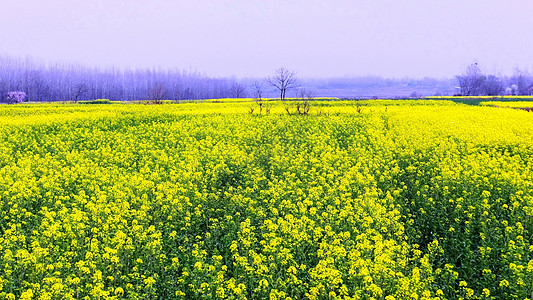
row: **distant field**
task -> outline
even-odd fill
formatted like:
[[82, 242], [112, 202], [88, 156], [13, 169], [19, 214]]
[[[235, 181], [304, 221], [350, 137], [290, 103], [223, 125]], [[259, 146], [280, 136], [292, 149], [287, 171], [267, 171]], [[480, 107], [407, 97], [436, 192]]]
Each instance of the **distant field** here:
[[481, 99], [508, 100], [517, 100], [521, 99], [525, 100], [529, 100], [533, 101], [533, 96], [524, 95], [521, 95], [517, 96], [451, 96], [453, 97], [447, 96], [434, 96], [424, 97], [427, 99]]
[[446, 100], [453, 101], [457, 103], [462, 103], [472, 105], [481, 105], [482, 102], [486, 107], [486, 105], [490, 106], [494, 103], [499, 102], [497, 103], [519, 102], [523, 102], [525, 103], [533, 101], [533, 96], [456, 96], [450, 97], [442, 96], [440, 97], [434, 96], [430, 97], [424, 97], [424, 99], [433, 100]]
[[186, 103], [144, 104], [32, 104], [0, 105], [0, 298], [13, 299], [98, 299], [226, 299], [529, 299], [533, 292], [533, 114], [520, 110], [465, 105], [443, 100], [312, 101], [307, 115], [298, 101], [266, 101], [260, 106], [252, 100], [227, 99]]
[[480, 104], [478, 105], [485, 106], [495, 106], [499, 107], [520, 108], [533, 108], [533, 102], [529, 101], [489, 101], [487, 102], [480, 102]]

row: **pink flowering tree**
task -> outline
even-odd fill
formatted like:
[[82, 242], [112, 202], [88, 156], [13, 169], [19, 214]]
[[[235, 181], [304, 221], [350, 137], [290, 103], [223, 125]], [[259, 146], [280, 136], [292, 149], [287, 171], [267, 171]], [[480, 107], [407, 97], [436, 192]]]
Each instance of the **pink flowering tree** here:
[[10, 91], [12, 92], [8, 92], [8, 94], [7, 98], [10, 103], [18, 103], [22, 102], [25, 98], [26, 97], [26, 93], [22, 91]]

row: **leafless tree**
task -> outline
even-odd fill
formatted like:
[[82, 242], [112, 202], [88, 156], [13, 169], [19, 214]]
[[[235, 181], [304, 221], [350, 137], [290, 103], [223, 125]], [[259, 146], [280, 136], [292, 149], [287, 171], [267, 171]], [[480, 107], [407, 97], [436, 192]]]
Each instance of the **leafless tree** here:
[[[264, 104], [263, 101], [262, 96], [263, 98], [263, 85], [262, 83], [258, 81], [254, 81], [251, 86], [253, 95], [255, 101], [259, 107], [259, 114], [261, 114], [263, 109]], [[267, 108], [267, 113], [269, 112], [269, 108]]]
[[28, 101], [41, 101], [49, 97], [50, 93], [50, 88], [49, 83], [43, 75], [40, 70], [36, 70], [30, 73], [30, 86], [28, 86]]
[[230, 87], [230, 94], [232, 98], [241, 98], [245, 97], [245, 88], [242, 84], [235, 82]]
[[175, 81], [172, 82], [171, 87], [171, 91], [170, 91], [172, 95], [171, 98], [174, 100], [178, 101], [182, 99], [182, 85], [180, 81], [175, 80]]
[[148, 98], [151, 100], [158, 101], [158, 102], [162, 100], [166, 97], [167, 93], [167, 90], [164, 84], [160, 82], [154, 82], [148, 92]]
[[483, 93], [483, 88], [484, 82], [486, 78], [482, 73], [476, 62], [468, 66], [464, 74], [456, 76], [461, 90], [461, 95], [466, 96], [475, 96], [479, 95]]
[[487, 95], [492, 96], [496, 96], [501, 94], [503, 90], [503, 86], [501, 80], [501, 79], [494, 75], [488, 75], [485, 81], [484, 86], [484, 93]]
[[252, 86], [251, 86], [254, 99], [257, 101], [262, 101], [263, 94], [264, 90], [262, 82], [256, 81], [254, 82], [253, 82]]
[[274, 75], [268, 78], [268, 82], [277, 89], [280, 93], [280, 100], [285, 100], [286, 94], [287, 91], [292, 89], [296, 87], [296, 74], [294, 71], [290, 71], [282, 67], [275, 71]]
[[525, 71], [516, 68], [513, 75], [510, 79], [511, 86], [512, 85], [516, 85], [517, 89], [516, 90], [516, 95], [528, 95], [529, 93], [529, 88], [531, 85], [532, 79], [530, 75]]
[[307, 115], [309, 112], [311, 104], [310, 103], [314, 98], [314, 93], [310, 90], [302, 88], [297, 89], [297, 96], [301, 101], [296, 104], [296, 110], [298, 114], [300, 114]]
[[77, 102], [80, 98], [83, 95], [89, 91], [89, 90], [88, 86], [84, 83], [79, 83], [74, 86], [74, 93], [75, 101]]
[[296, 93], [296, 96], [300, 99], [304, 101], [306, 101], [313, 100], [315, 96], [314, 92], [312, 90], [303, 88], [299, 88]]

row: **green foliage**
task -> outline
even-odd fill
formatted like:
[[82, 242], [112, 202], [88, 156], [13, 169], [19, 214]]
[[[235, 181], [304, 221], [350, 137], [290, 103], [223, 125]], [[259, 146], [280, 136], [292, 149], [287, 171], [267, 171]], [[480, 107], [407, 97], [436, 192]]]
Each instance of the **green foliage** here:
[[108, 99], [96, 99], [94, 100], [90, 100], [78, 101], [79, 104], [112, 104], [113, 102]]

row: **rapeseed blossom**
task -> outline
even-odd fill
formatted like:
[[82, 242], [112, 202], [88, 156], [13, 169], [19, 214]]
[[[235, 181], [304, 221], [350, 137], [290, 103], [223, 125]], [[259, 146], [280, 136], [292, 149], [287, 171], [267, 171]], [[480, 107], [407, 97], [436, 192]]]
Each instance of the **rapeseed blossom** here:
[[468, 106], [442, 100], [428, 101], [379, 100], [375, 101], [315, 101], [308, 116], [286, 115], [284, 103], [272, 102], [270, 114], [249, 114], [250, 101], [152, 106], [138, 105], [84, 105], [30, 104], [0, 107], [0, 299], [96, 298], [263, 299], [434, 299], [529, 298], [533, 290], [533, 189], [533, 114], [518, 110]]

